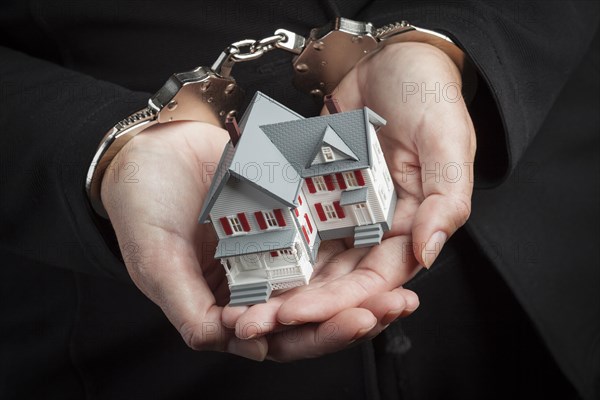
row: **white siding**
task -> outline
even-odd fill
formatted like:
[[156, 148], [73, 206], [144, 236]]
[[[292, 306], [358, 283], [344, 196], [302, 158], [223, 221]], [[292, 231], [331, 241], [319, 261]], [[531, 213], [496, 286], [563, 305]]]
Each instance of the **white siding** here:
[[310, 212], [312, 215], [315, 226], [319, 231], [324, 230], [354, 226], [355, 222], [351, 215], [346, 211], [347, 207], [344, 207], [345, 214], [345, 218], [336, 220], [321, 221], [316, 210], [314, 205], [317, 203], [332, 203], [340, 200], [342, 191], [340, 190], [335, 173], [333, 176], [333, 181], [335, 186], [335, 190], [322, 192], [310, 193], [305, 181], [302, 186], [302, 188], [306, 200], [310, 206]]
[[[227, 217], [239, 213], [244, 212], [250, 226], [250, 232], [244, 232], [235, 235], [245, 235], [251, 233], [265, 232], [260, 227], [254, 215], [254, 211], [265, 211], [280, 208], [282, 212], [286, 224], [285, 228], [290, 228], [294, 229], [295, 226], [292, 221], [290, 213], [290, 209], [276, 202], [265, 194], [255, 189], [247, 190], [234, 190], [229, 186], [225, 186], [219, 196], [210, 213], [210, 217], [218, 237], [220, 239], [234, 235], [226, 235], [219, 219], [222, 217]], [[279, 228], [270, 228], [273, 229], [281, 229]]]
[[[318, 228], [316, 224], [310, 209], [308, 205], [308, 200], [302, 191], [299, 195], [302, 200], [302, 205], [297, 206], [298, 213], [298, 217], [296, 217], [298, 221], [301, 226], [305, 227], [306, 231], [308, 235], [310, 244], [309, 245], [310, 249], [312, 250], [314, 246], [316, 237], [317, 236]], [[312, 226], [312, 234], [306, 222], [304, 215], [308, 215], [307, 216]]]
[[372, 160], [374, 168], [370, 169], [370, 179], [372, 183], [373, 192], [375, 192], [380, 206], [384, 215], [387, 215], [390, 205], [390, 200], [394, 189], [386, 162], [378, 140], [378, 137], [372, 124], [370, 124], [370, 136], [372, 147], [373, 160]]

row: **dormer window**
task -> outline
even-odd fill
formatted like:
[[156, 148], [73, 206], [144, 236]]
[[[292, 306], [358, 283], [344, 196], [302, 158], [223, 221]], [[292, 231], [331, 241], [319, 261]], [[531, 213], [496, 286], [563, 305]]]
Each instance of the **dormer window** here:
[[324, 159], [326, 162], [330, 162], [335, 160], [335, 157], [332, 148], [328, 146], [322, 146], [321, 149], [322, 154]]

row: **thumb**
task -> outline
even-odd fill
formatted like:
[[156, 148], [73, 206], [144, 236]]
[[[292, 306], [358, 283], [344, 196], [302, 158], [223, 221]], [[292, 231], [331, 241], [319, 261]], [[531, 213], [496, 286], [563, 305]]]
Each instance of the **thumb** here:
[[471, 198], [473, 187], [473, 163], [475, 152], [475, 135], [473, 125], [464, 105], [457, 110], [437, 116], [432, 123], [426, 125], [417, 138], [416, 142], [419, 158], [424, 199], [416, 213], [412, 229], [414, 252], [418, 260], [424, 267], [429, 268], [434, 262], [448, 238], [468, 220], [471, 210]]

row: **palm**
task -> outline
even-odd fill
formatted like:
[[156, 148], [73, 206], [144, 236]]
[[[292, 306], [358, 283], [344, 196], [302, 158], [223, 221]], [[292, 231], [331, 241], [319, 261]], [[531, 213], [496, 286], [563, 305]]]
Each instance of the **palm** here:
[[[469, 166], [474, 154], [474, 137], [472, 127], [463, 101], [447, 101], [418, 96], [404, 96], [401, 91], [409, 86], [405, 83], [435, 87], [435, 83], [458, 87], [460, 76], [456, 67], [444, 54], [430, 45], [414, 44], [390, 45], [383, 51], [361, 63], [344, 78], [334, 93], [343, 111], [368, 106], [387, 120], [387, 126], [381, 129], [379, 138], [399, 198], [394, 217], [392, 230], [386, 234], [380, 246], [369, 249], [353, 249], [348, 241], [335, 241], [324, 247], [310, 284], [287, 292], [263, 305], [256, 305], [247, 309], [224, 309], [224, 319], [230, 326], [235, 322], [242, 326], [253, 323], [267, 327], [263, 332], [277, 330], [278, 323], [327, 321], [342, 310], [363, 305], [371, 296], [392, 291], [412, 277], [417, 270], [417, 264], [423, 264], [423, 255], [415, 245], [433, 233], [428, 231], [440, 224], [437, 214], [445, 212], [445, 200], [453, 208], [457, 197], [459, 205], [470, 200], [470, 185], [450, 187], [459, 191], [456, 197], [449, 198], [443, 181], [440, 188], [438, 176], [427, 182], [421, 167], [430, 168], [426, 163], [438, 164], [453, 161]], [[446, 230], [452, 232], [464, 223], [465, 215], [459, 215]], [[460, 149], [458, 158], [444, 147], [449, 139]]]
[[[393, 319], [411, 312], [419, 305], [415, 294], [400, 287], [415, 273], [422, 256], [412, 253], [412, 241], [421, 238], [436, 225], [436, 205], [449, 203], [452, 208], [457, 203], [445, 193], [445, 189], [422, 180], [418, 172], [419, 164], [444, 151], [448, 136], [473, 152], [468, 134], [440, 135], [429, 115], [434, 115], [443, 124], [456, 124], [457, 117], [470, 122], [464, 108], [415, 102], [404, 104], [381, 77], [381, 68], [395, 66], [383, 74], [393, 79], [392, 86], [398, 86], [408, 77], [419, 78], [410, 64], [403, 66], [397, 52], [383, 51], [353, 70], [340, 84], [338, 98], [344, 110], [368, 106], [388, 120], [388, 126], [379, 134], [383, 149], [400, 198], [391, 230], [380, 245], [370, 249], [355, 249], [342, 240], [323, 243], [310, 285], [292, 290], [271, 299], [268, 303], [247, 307], [222, 307], [229, 295], [223, 269], [213, 258], [216, 240], [211, 226], [197, 224], [197, 218], [211, 182], [210, 173], [216, 167], [227, 139], [226, 131], [207, 124], [190, 122], [161, 125], [151, 128], [131, 141], [112, 162], [115, 169], [133, 162], [139, 170], [136, 185], [117, 180], [103, 179], [102, 198], [117, 234], [128, 271], [138, 287], [158, 305], [192, 348], [224, 350], [261, 360], [267, 353], [273, 358], [285, 360], [318, 355], [343, 348], [357, 338], [367, 338], [376, 334]], [[297, 341], [279, 333], [270, 334], [268, 342], [263, 334], [290, 328], [283, 325], [295, 325]], [[457, 198], [471, 199], [468, 186]], [[461, 224], [459, 216], [455, 227], [446, 228], [450, 233]], [[443, 71], [428, 71], [439, 77]], [[401, 73], [408, 66], [407, 74]]]
[[[118, 237], [129, 273], [135, 283], [145, 294], [162, 308], [167, 316], [185, 337], [186, 333], [194, 331], [194, 323], [205, 321], [208, 314], [220, 326], [221, 308], [227, 301], [227, 286], [222, 269], [209, 255], [214, 254], [215, 239], [209, 226], [197, 224], [197, 219], [205, 196], [210, 185], [210, 177], [205, 174], [212, 166], [217, 164], [227, 137], [224, 131], [211, 125], [199, 123], [180, 123], [154, 127], [133, 139], [118, 155], [112, 163], [116, 168], [133, 163], [138, 169], [134, 182], [126, 182], [104, 179], [102, 198]], [[133, 255], [123, 251], [132, 242], [137, 250]], [[191, 345], [194, 338], [185, 338]]]

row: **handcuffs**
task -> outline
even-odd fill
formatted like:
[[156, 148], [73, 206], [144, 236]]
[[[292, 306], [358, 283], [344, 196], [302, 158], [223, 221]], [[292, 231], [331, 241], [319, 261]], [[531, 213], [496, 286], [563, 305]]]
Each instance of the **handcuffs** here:
[[[117, 123], [103, 138], [94, 156], [86, 177], [85, 189], [94, 211], [107, 219], [100, 195], [102, 178], [107, 167], [122, 147], [137, 134], [154, 125], [176, 121], [198, 121], [223, 126], [227, 118], [234, 117], [243, 98], [243, 91], [230, 73], [236, 63], [255, 60], [273, 49], [279, 49], [295, 54], [292, 61], [294, 72], [293, 83], [297, 89], [319, 98], [333, 91], [341, 80], [362, 58], [379, 50], [389, 43], [405, 41], [425, 42], [440, 48], [456, 63], [459, 69], [463, 70], [464, 54], [446, 35], [411, 25], [405, 21], [389, 24], [376, 29], [368, 22], [360, 22], [338, 17], [325, 27], [312, 29], [308, 38], [284, 29], [277, 29], [273, 35], [260, 40], [246, 39], [230, 44], [219, 56], [211, 67], [202, 66], [188, 72], [176, 73], [149, 99], [147, 107], [134, 113]], [[207, 121], [206, 115], [213, 115], [212, 119]]]

